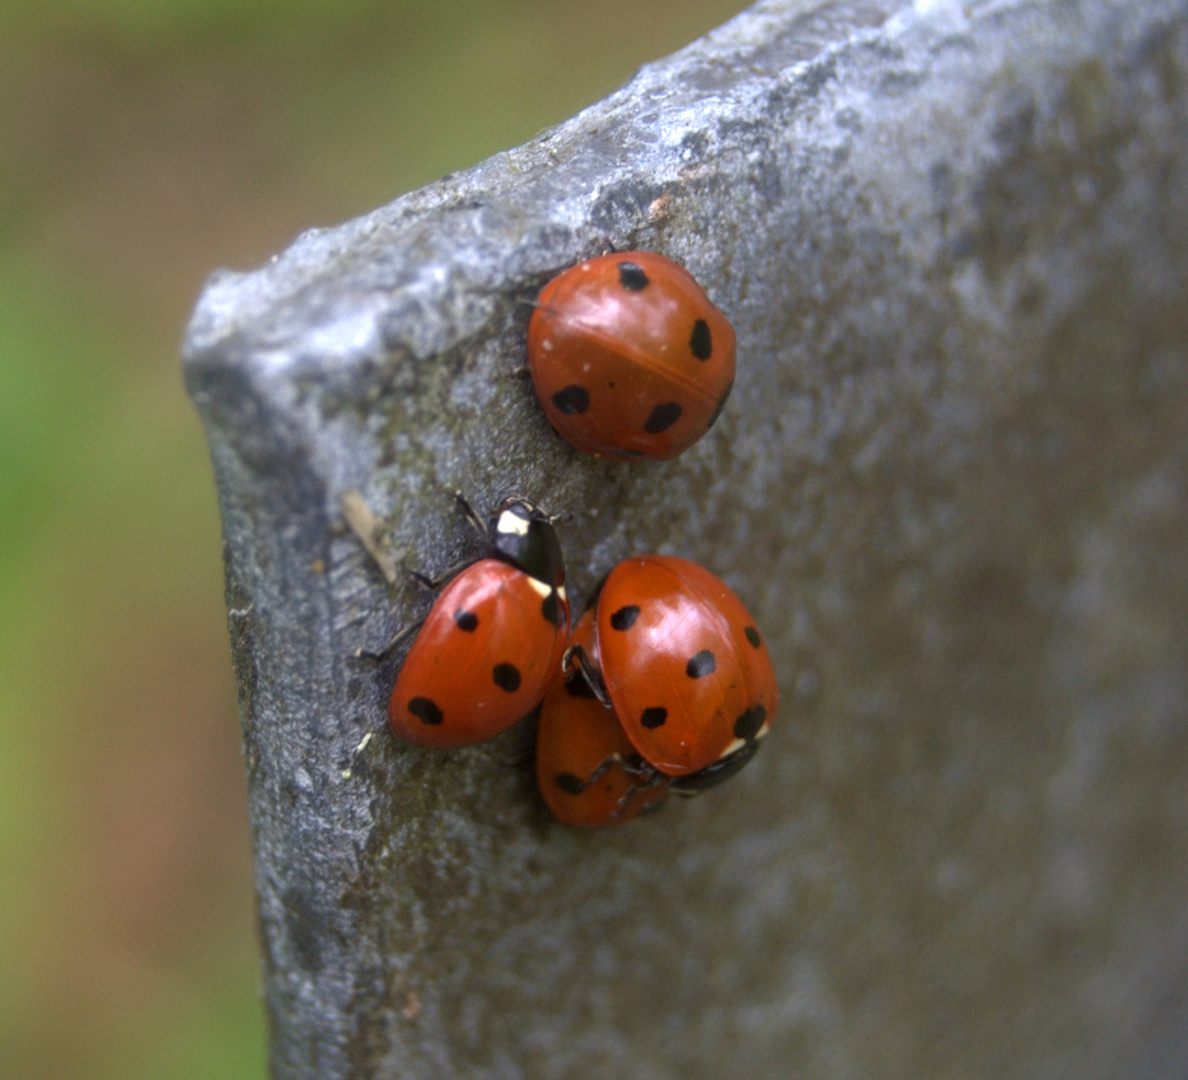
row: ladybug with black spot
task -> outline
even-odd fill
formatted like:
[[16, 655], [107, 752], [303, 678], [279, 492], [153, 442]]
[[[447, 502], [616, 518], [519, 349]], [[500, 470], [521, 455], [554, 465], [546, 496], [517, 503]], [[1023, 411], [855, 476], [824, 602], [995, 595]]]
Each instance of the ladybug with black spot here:
[[[576, 721], [558, 721], [549, 714], [560, 705], [550, 697], [543, 703], [538, 748], [538, 782], [557, 818], [570, 824], [611, 824], [620, 822], [666, 792], [694, 795], [734, 775], [754, 756], [778, 707], [778, 689], [770, 657], [753, 619], [740, 600], [719, 578], [693, 562], [654, 554], [623, 561], [606, 578], [596, 599], [591, 639], [572, 638], [561, 666], [571, 681], [577, 671], [593, 696], [614, 716], [633, 754], [616, 745], [595, 761], [593, 751], [571, 752], [578, 764], [558, 773], [550, 764], [565, 757], [555, 744], [591, 742]], [[607, 775], [617, 784], [619, 795], [613, 806], [605, 796], [595, 806], [588, 790], [606, 786]]]
[[654, 253], [631, 251], [588, 259], [552, 279], [540, 293], [528, 327], [528, 366], [537, 395], [553, 427], [575, 448], [599, 457], [665, 459], [677, 456], [704, 435], [719, 416], [734, 383], [736, 343], [734, 331], [725, 316], [714, 306], [692, 276], [681, 265]]
[[[465, 566], [450, 582], [430, 609], [404, 662], [389, 701], [389, 718], [393, 731], [404, 740], [425, 747], [449, 749], [470, 745], [493, 737], [528, 715], [540, 700], [565, 648], [569, 618], [561, 547], [551, 521], [535, 506], [519, 497], [502, 502], [485, 525], [461, 497], [456, 496], [471, 525], [488, 539], [491, 556]], [[399, 633], [380, 653], [360, 652], [375, 660], [388, 655], [417, 625]], [[439, 583], [415, 575], [424, 584], [435, 588]]]
[[[628, 738], [613, 708], [600, 701], [577, 665], [563, 671], [559, 666], [542, 701], [536, 743], [536, 770], [538, 786], [544, 800], [555, 817], [568, 826], [589, 827], [622, 824], [663, 800], [668, 793], [666, 784], [652, 781], [648, 768]], [[591, 608], [579, 619], [569, 639], [568, 649], [580, 648], [596, 662], [597, 650], [594, 641], [594, 612]]]

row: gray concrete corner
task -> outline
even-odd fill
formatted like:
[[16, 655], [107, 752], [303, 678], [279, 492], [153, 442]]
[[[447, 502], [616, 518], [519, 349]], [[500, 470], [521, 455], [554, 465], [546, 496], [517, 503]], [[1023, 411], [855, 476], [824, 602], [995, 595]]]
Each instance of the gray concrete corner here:
[[[184, 372], [210, 439], [225, 532], [229, 616], [240, 689], [274, 1076], [288, 1078], [646, 1078], [1171, 1077], [1188, 1070], [1188, 633], [1188, 3], [766, 0], [677, 55], [646, 67], [619, 92], [531, 142], [338, 228], [308, 233], [261, 270], [212, 278], [189, 326]], [[384, 723], [397, 658], [377, 667], [352, 656], [425, 611], [425, 596], [384, 574], [344, 522], [339, 499], [356, 488], [388, 526], [396, 562], [433, 573], [476, 549], [447, 492], [458, 487], [480, 508], [521, 493], [557, 512], [575, 600], [621, 557], [654, 550], [700, 560], [736, 589], [767, 634], [785, 701], [763, 752], [730, 784], [618, 830], [581, 834], [551, 822], [532, 788], [530, 725], [450, 755], [398, 745]], [[587, 255], [634, 247], [684, 262], [736, 326], [738, 383], [719, 423], [696, 447], [671, 463], [608, 463], [582, 457], [554, 436], [518, 369], [532, 297], [551, 275]]]

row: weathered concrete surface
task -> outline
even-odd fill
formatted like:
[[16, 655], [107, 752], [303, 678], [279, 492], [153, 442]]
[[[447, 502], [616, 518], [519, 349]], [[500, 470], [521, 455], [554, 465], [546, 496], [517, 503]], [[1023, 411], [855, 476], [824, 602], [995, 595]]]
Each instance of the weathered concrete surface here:
[[[537, 141], [333, 231], [309, 234], [260, 272], [212, 280], [189, 330], [186, 377], [209, 431], [226, 530], [229, 605], [242, 702], [275, 1074], [279, 1077], [633, 1078], [1172, 1077], [1188, 1072], [1188, 634], [1188, 36], [1188, 4], [771, 0]], [[535, 798], [525, 754], [530, 731], [448, 756], [398, 746], [383, 726], [393, 671], [351, 659], [422, 609], [412, 588], [391, 588], [340, 520], [338, 496], [356, 486], [391, 524], [398, 557], [432, 572], [472, 548], [445, 489], [456, 485], [482, 507], [513, 491], [573, 515], [560, 527], [577, 596], [621, 556], [656, 549], [697, 558], [725, 576], [755, 611], [781, 670], [786, 704], [764, 753], [729, 786], [616, 832], [580, 835], [550, 823]], [[518, 378], [529, 300], [552, 271], [609, 246], [657, 249], [685, 261], [737, 326], [738, 387], [718, 427], [692, 451], [669, 465], [605, 464], [581, 458], [556, 439]]]

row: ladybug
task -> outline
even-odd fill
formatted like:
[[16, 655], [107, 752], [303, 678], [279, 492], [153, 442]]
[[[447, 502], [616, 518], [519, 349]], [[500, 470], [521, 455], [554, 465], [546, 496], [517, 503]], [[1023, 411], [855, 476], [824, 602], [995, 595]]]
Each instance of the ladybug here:
[[[540, 700], [564, 650], [569, 617], [561, 549], [553, 525], [539, 509], [521, 498], [502, 502], [485, 525], [459, 496], [459, 501], [471, 524], [488, 538], [491, 556], [470, 564], [451, 580], [429, 611], [404, 662], [390, 698], [388, 712], [393, 731], [404, 740], [425, 747], [451, 749], [476, 743], [497, 735], [532, 711]], [[364, 653], [373, 659], [387, 655], [408, 632], [398, 634], [380, 653]], [[424, 585], [436, 584], [418, 576]]]
[[[584, 827], [622, 824], [665, 799], [668, 785], [655, 779], [661, 775], [649, 770], [622, 728], [614, 709], [601, 703], [577, 666], [565, 671], [558, 667], [542, 702], [536, 744], [536, 776], [541, 795], [554, 816], [565, 825]], [[579, 646], [596, 661], [593, 610], [588, 610], [577, 623], [569, 639], [569, 649]]]
[[681, 265], [654, 253], [634, 251], [592, 258], [561, 273], [543, 288], [529, 322], [527, 341], [529, 368], [535, 391], [553, 427], [575, 448], [600, 457], [665, 459], [674, 458], [703, 436], [718, 418], [733, 385], [736, 347], [734, 331], [725, 316], [715, 308], [692, 276]]
[[[538, 783], [554, 815], [567, 824], [609, 824], [625, 821], [670, 792], [692, 796], [731, 777], [753, 758], [778, 706], [778, 689], [770, 657], [753, 619], [733, 592], [712, 573], [685, 559], [648, 555], [621, 562], [606, 578], [598, 595], [590, 629], [581, 634], [586, 616], [576, 627], [562, 662], [564, 692], [576, 698], [583, 683], [599, 707], [562, 700], [555, 681], [542, 707], [537, 763]], [[604, 733], [611, 711], [623, 737]]]
[[653, 555], [624, 560], [611, 571], [602, 587], [596, 607], [596, 636], [606, 693], [633, 745], [652, 766], [669, 777], [688, 777], [742, 755], [745, 764], [767, 731], [779, 699], [772, 661], [752, 618], [737, 596], [716, 576], [689, 560]]

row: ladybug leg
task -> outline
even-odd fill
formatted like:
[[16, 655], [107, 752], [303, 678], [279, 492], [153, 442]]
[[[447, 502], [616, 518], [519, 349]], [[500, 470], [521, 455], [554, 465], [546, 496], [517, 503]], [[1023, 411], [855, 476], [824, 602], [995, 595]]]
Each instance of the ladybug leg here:
[[591, 772], [585, 782], [586, 787], [594, 783], [599, 779], [613, 766], [617, 765], [630, 775], [636, 775], [636, 768], [630, 765], [619, 753], [612, 753], [603, 759]]
[[481, 539], [485, 541], [489, 540], [488, 528], [460, 491], [454, 489], [451, 493], [457, 503], [468, 523]]
[[[607, 756], [596, 766], [582, 783], [582, 790], [593, 784], [599, 779], [611, 768], [617, 766], [625, 773], [633, 778], [646, 777], [651, 783], [651, 776], [660, 774], [649, 766], [637, 755], [632, 755], [626, 758], [616, 752]], [[637, 783], [632, 785], [632, 790], [638, 787]]]
[[[419, 585], [428, 590], [435, 591], [444, 584], [476, 561], [472, 556], [453, 564], [433, 577], [431, 577], [418, 571], [406, 570], [406, 575]], [[485, 543], [489, 544], [490, 540], [487, 527], [461, 492], [453, 489], [450, 493], [457, 503], [469, 525]]]
[[475, 559], [469, 558], [458, 562], [448, 567], [436, 576], [431, 577], [418, 571], [406, 570], [406, 575], [419, 586], [430, 591], [435, 591], [462, 571], [474, 563]]
[[355, 658], [366, 659], [379, 662], [387, 658], [399, 645], [403, 641], [417, 631], [425, 620], [420, 619], [398, 631], [380, 650], [374, 652], [360, 648], [354, 652]]
[[430, 591], [434, 590], [438, 587], [430, 577], [417, 571], [410, 570], [406, 570], [406, 576], [415, 583], [425, 589]]
[[619, 799], [613, 812], [612, 816], [617, 817], [621, 816], [637, 793], [641, 793], [667, 782], [669, 778], [644, 763], [644, 767], [630, 773], [636, 778]]
[[613, 708], [601, 672], [596, 668], [583, 647], [579, 644], [568, 648], [563, 654], [561, 664], [563, 673], [567, 676], [571, 673], [579, 674], [584, 679], [597, 700], [606, 708]]

